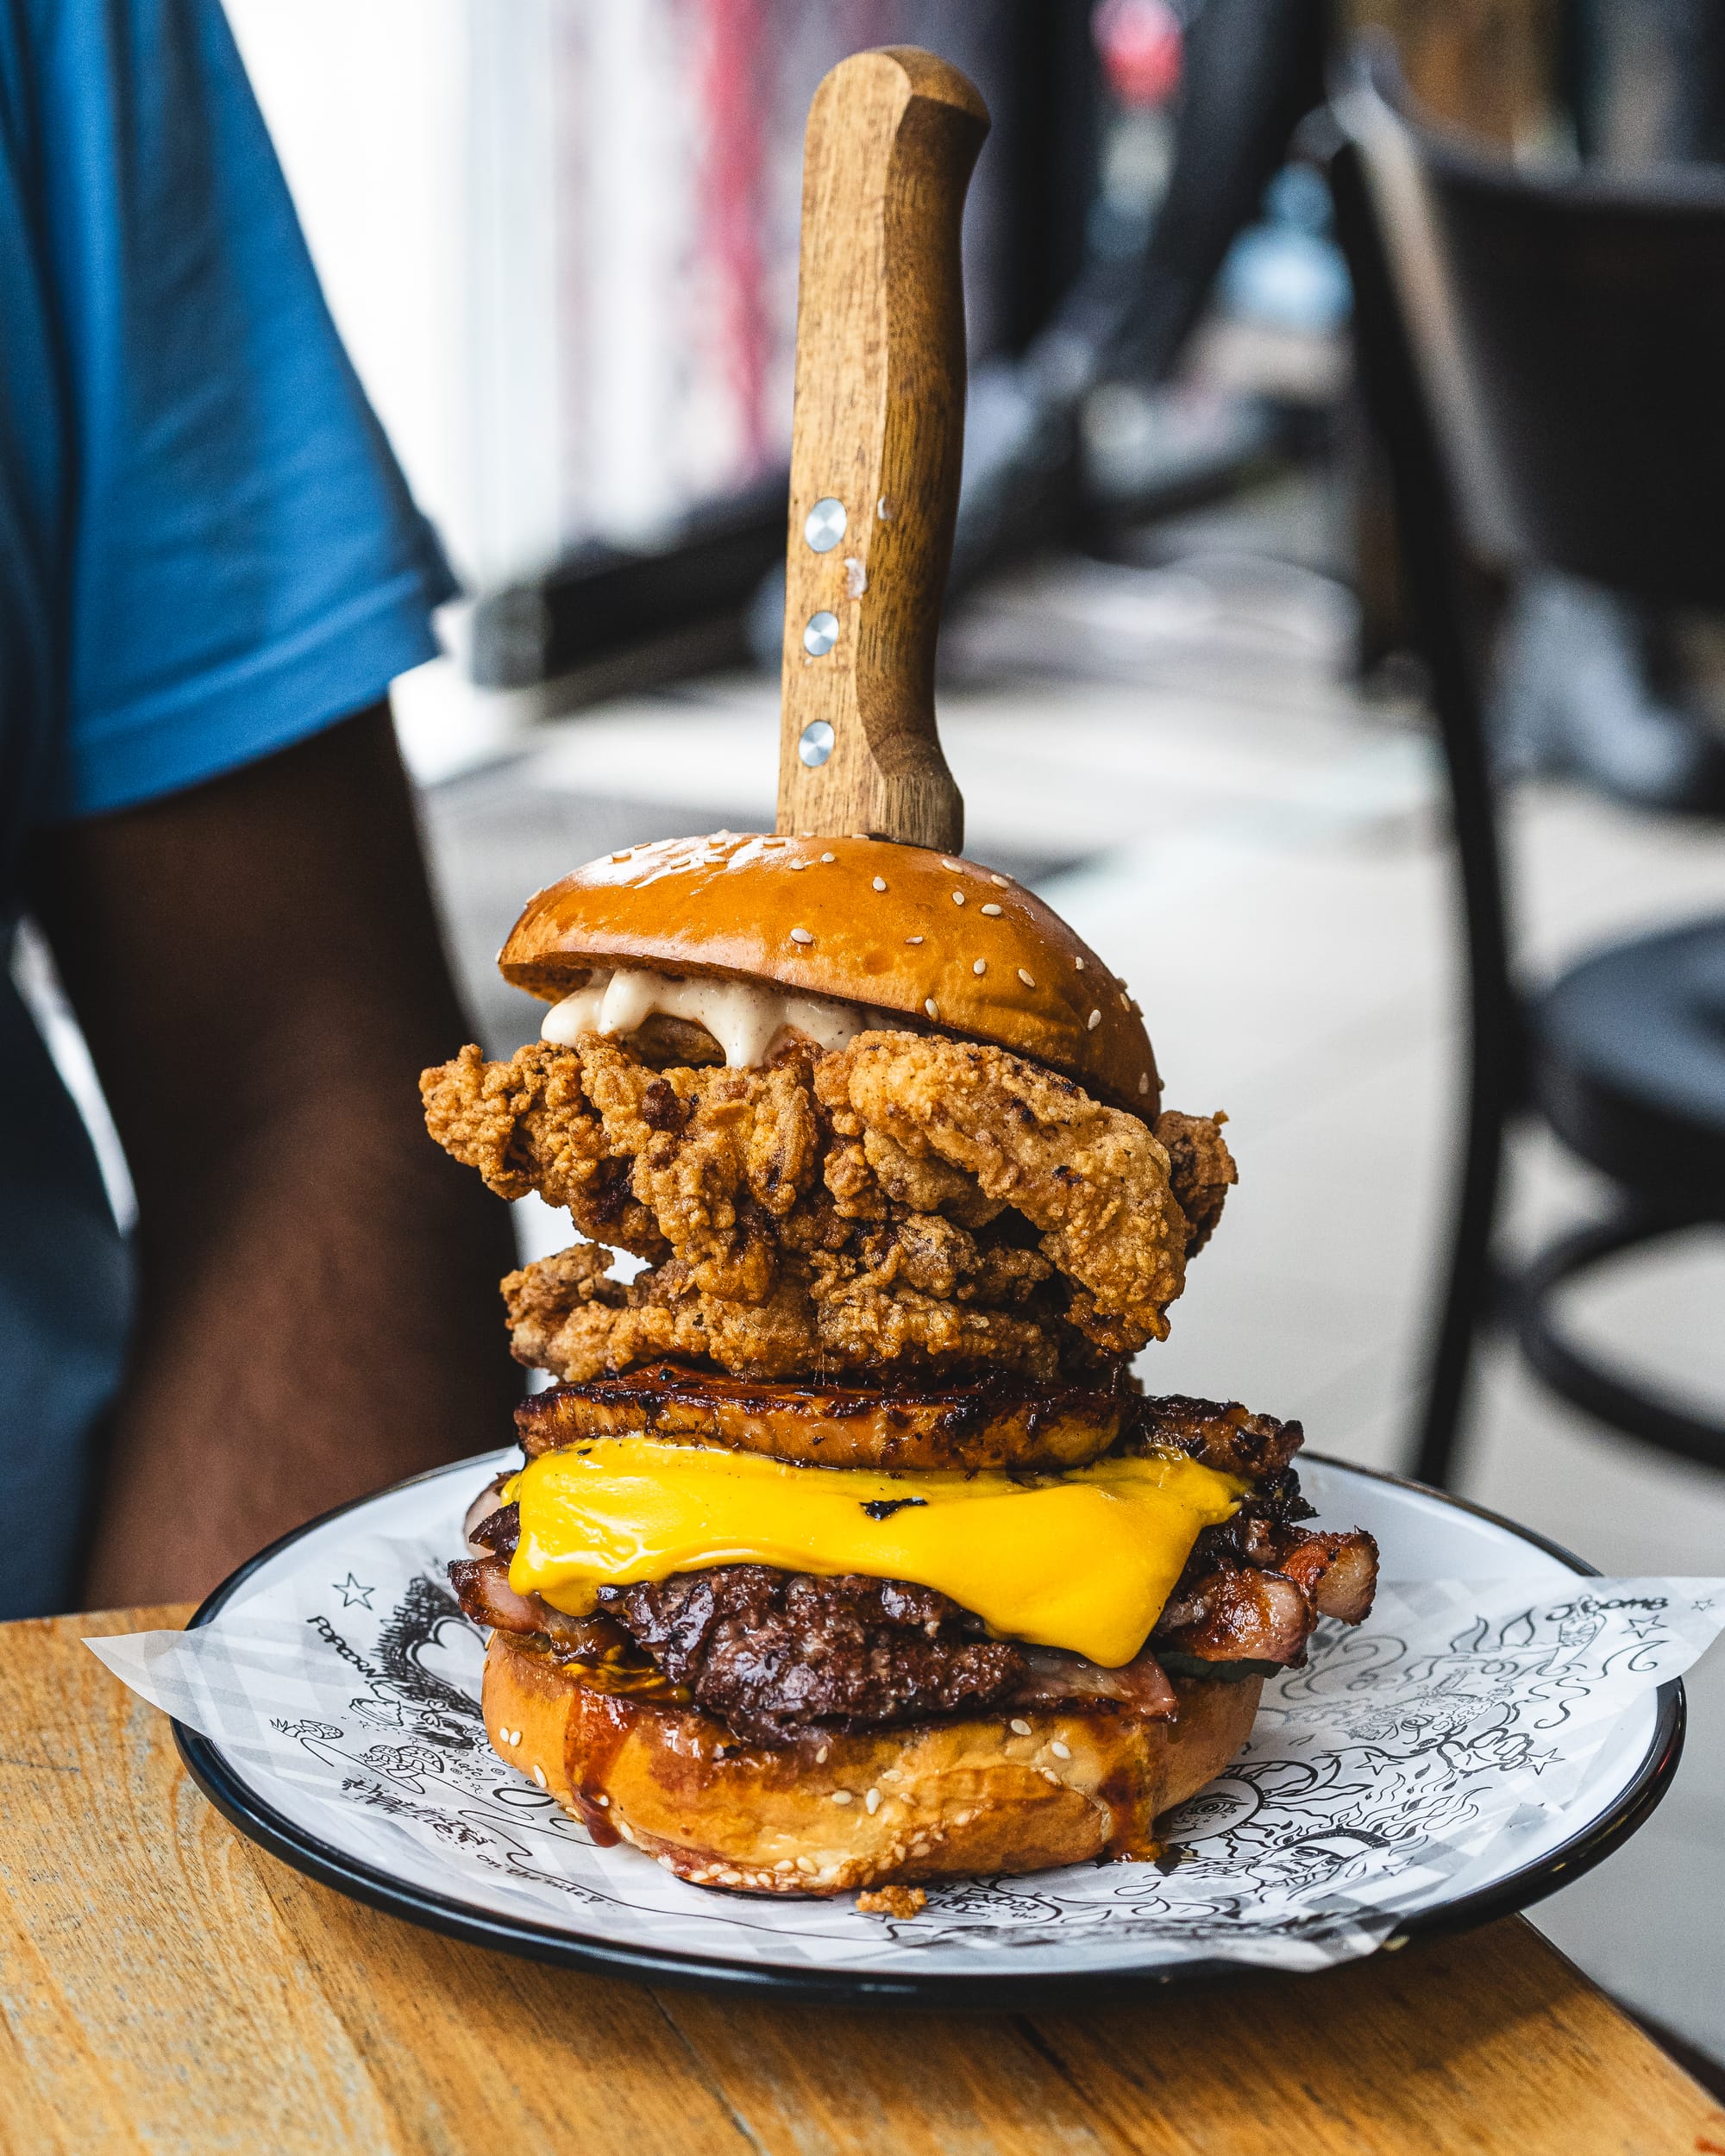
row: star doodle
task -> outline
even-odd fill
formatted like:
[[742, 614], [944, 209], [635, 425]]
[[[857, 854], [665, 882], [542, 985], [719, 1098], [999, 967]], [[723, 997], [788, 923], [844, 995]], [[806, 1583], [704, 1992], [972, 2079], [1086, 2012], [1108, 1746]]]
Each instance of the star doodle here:
[[342, 1595], [343, 1608], [349, 1608], [357, 1604], [369, 1610], [372, 1607], [370, 1597], [376, 1590], [375, 1586], [367, 1586], [358, 1583], [350, 1570], [344, 1582], [332, 1583], [333, 1590]]

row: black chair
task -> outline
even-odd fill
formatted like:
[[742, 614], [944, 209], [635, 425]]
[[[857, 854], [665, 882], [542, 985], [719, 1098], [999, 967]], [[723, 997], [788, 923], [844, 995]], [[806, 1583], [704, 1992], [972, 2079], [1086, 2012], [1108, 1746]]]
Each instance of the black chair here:
[[[1697, 921], [1604, 949], [1530, 993], [1519, 988], [1510, 953], [1496, 794], [1485, 732], [1490, 633], [1506, 572], [1543, 565], [1653, 600], [1725, 607], [1725, 177], [1672, 172], [1649, 185], [1534, 178], [1473, 155], [1408, 117], [1385, 60], [1367, 52], [1333, 86], [1340, 142], [1331, 160], [1339, 234], [1355, 279], [1357, 355], [1366, 406], [1387, 451], [1405, 575], [1446, 758], [1466, 926], [1471, 1051], [1466, 1137], [1446, 1294], [1430, 1364], [1415, 1473], [1439, 1486], [1449, 1482], [1477, 1332], [1493, 1318], [1512, 1325], [1532, 1364], [1560, 1395], [1618, 1430], [1692, 1459], [1725, 1465], [1725, 1428], [1619, 1373], [1562, 1329], [1555, 1311], [1562, 1284], [1613, 1254], [1701, 1223], [1725, 1222], [1725, 918]], [[1611, 1217], [1554, 1244], [1515, 1277], [1494, 1266], [1492, 1245], [1506, 1122], [1531, 1112], [1617, 1187]]]

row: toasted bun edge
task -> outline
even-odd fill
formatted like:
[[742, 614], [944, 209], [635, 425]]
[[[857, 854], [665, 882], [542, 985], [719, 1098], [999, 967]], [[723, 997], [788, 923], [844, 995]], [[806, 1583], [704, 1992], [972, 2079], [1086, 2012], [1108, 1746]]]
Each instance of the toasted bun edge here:
[[499, 1633], [487, 1646], [482, 1710], [493, 1748], [578, 1820], [611, 1830], [687, 1881], [735, 1891], [809, 1896], [975, 1874], [1026, 1873], [1093, 1859], [1124, 1840], [1129, 1851], [1147, 1846], [1155, 1819], [1203, 1787], [1237, 1755], [1255, 1717], [1263, 1680], [1179, 1682], [1180, 1712], [1172, 1721], [1150, 1721], [1125, 1713], [1019, 1712], [852, 1736], [811, 1737], [782, 1752], [739, 1748], [723, 1723], [695, 1709], [638, 1705], [595, 1691], [549, 1658]]

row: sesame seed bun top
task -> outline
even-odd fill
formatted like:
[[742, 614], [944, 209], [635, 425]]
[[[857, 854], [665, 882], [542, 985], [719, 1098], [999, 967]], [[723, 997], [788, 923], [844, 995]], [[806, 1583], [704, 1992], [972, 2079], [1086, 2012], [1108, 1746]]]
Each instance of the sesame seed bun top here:
[[533, 897], [509, 936], [498, 961], [506, 980], [549, 1002], [584, 986], [593, 970], [640, 967], [674, 975], [770, 981], [806, 994], [863, 1003], [1002, 1047], [1074, 1077], [1096, 1096], [1151, 1118], [1159, 1110], [1160, 1082], [1140, 1012], [1126, 988], [1055, 912], [1013, 880], [959, 856], [859, 837], [724, 834], [656, 842], [595, 860]]

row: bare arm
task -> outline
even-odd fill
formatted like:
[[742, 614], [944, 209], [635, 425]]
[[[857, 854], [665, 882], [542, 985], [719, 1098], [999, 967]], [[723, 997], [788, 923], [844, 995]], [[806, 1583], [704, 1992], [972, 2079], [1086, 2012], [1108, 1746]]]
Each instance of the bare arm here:
[[31, 898], [90, 1044], [138, 1187], [140, 1310], [129, 1376], [118, 1406], [85, 1586], [92, 1607], [202, 1595], [247, 1555], [304, 1518], [406, 1475], [506, 1440], [517, 1388], [506, 1353], [496, 1282], [513, 1262], [506, 1211], [427, 1139], [418, 1112], [417, 1074], [469, 1037], [443, 960], [387, 709], [380, 705], [260, 763], [156, 804], [56, 830], [37, 842]]

